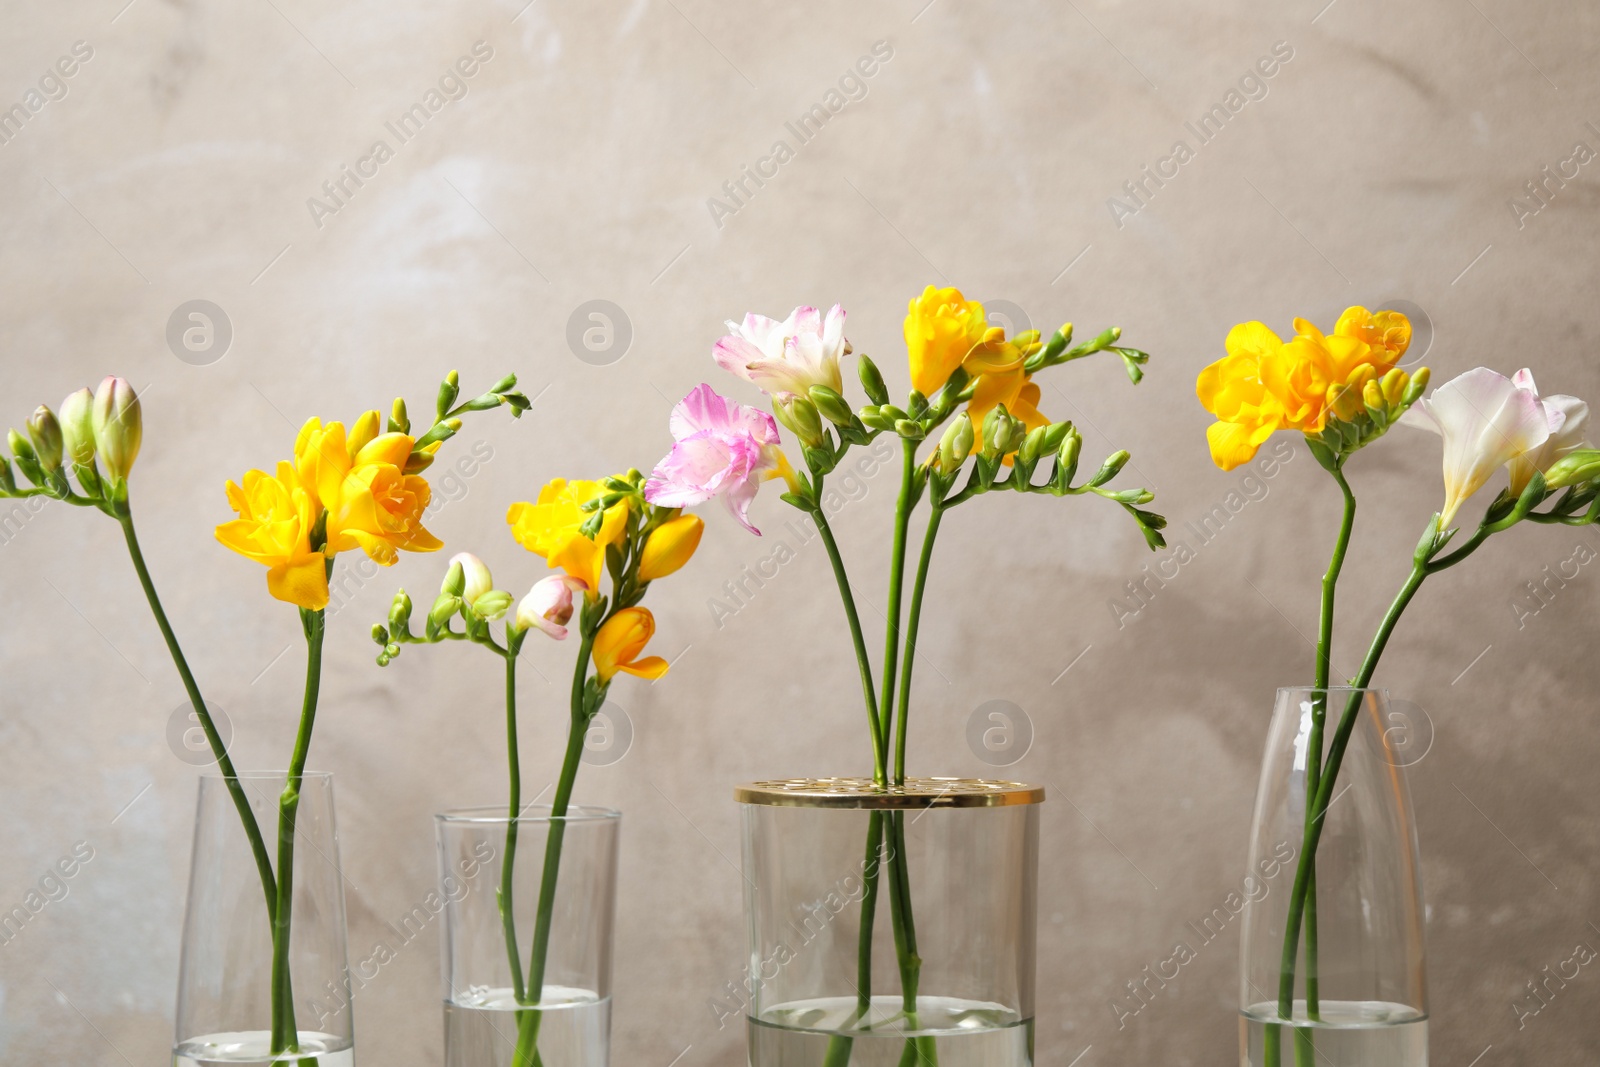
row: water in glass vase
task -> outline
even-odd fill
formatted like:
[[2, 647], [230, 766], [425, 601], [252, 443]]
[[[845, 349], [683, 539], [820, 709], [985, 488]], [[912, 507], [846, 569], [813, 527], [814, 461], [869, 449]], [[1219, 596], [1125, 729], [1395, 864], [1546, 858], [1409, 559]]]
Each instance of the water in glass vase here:
[[[756, 1067], [823, 1067], [833, 1052], [833, 1063], [853, 1067], [894, 1067], [901, 1063], [909, 1038], [931, 1038], [939, 1067], [1028, 1067], [1032, 1064], [1033, 1022], [998, 1004], [929, 996], [919, 997], [915, 1023], [906, 1015], [899, 996], [873, 997], [866, 1018], [859, 1018], [855, 997], [822, 998], [791, 1002], [773, 1007], [748, 1020], [750, 1063]], [[850, 1039], [849, 1057], [844, 1059], [841, 1037]]]
[[[524, 1011], [509, 988], [473, 987], [444, 1004], [446, 1067], [511, 1067], [518, 1040], [518, 1011]], [[609, 1062], [610, 997], [600, 998], [592, 991], [546, 984], [543, 991], [537, 1048], [543, 1067], [599, 1067]]]
[[1317, 1067], [1426, 1067], [1428, 1042], [1427, 1016], [1405, 1005], [1372, 1001], [1347, 1002], [1322, 1000], [1318, 1020], [1309, 1020], [1304, 1001], [1295, 1001], [1291, 1020], [1280, 1020], [1275, 1002], [1259, 1003], [1240, 1013], [1248, 1067], [1262, 1067], [1266, 1062], [1264, 1046], [1267, 1027], [1276, 1024], [1282, 1026], [1280, 1067], [1295, 1064], [1296, 1031], [1308, 1036], [1314, 1052], [1301, 1054], [1313, 1058]]
[[271, 1054], [270, 1031], [248, 1031], [210, 1034], [180, 1042], [174, 1050], [174, 1067], [343, 1067], [354, 1067], [353, 1047], [349, 1040], [321, 1033], [302, 1031], [299, 1036], [300, 1052]]

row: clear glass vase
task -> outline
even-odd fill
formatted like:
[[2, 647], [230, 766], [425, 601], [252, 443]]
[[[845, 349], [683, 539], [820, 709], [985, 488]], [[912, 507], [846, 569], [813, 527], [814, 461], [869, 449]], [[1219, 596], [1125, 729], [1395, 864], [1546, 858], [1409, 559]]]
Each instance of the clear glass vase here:
[[[308, 771], [301, 780], [293, 830], [288, 966], [292, 1023], [289, 1032], [298, 1034], [298, 1052], [272, 1053], [273, 934], [262, 873], [228, 783], [219, 773], [201, 776], [180, 965], [173, 1058], [176, 1067], [273, 1064], [300, 1067], [351, 1067], [354, 1063], [351, 988], [347, 963], [344, 889], [340, 867], [332, 776]], [[287, 772], [240, 772], [237, 779], [276, 871], [279, 854], [279, 804]]]
[[1254, 813], [1243, 907], [1240, 1000], [1241, 1064], [1247, 1067], [1355, 1067], [1424, 1067], [1427, 1061], [1427, 1017], [1422, 888], [1415, 826], [1395, 719], [1385, 690], [1288, 688], [1279, 690], [1267, 742]]
[[444, 901], [442, 961], [446, 1067], [605, 1067], [609, 1061], [612, 954], [620, 812], [572, 804], [563, 817], [552, 817], [550, 806], [528, 806], [517, 819], [508, 818], [505, 807], [462, 809], [436, 815], [441, 897]]
[[917, 1062], [952, 1067], [1019, 1067], [1033, 1062], [1038, 813], [1044, 790], [1016, 783], [931, 778], [882, 789], [866, 779], [814, 779], [756, 783], [739, 787], [735, 795], [742, 805], [748, 971], [742, 987], [729, 987], [718, 1012], [746, 1016], [751, 1067], [873, 1067]]

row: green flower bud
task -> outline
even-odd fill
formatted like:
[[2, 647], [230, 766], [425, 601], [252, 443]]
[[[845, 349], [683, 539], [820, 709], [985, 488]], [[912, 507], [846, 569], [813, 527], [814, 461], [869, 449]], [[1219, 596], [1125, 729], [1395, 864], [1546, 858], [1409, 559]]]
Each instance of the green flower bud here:
[[441, 586], [441, 597], [447, 596], [458, 597], [464, 592], [466, 581], [463, 563], [459, 560], [452, 560]]
[[39, 462], [46, 471], [57, 471], [61, 466], [63, 451], [63, 435], [62, 428], [53, 412], [47, 406], [39, 405], [27, 421], [27, 430]]
[[1600, 478], [1600, 450], [1584, 449], [1571, 452], [1560, 459], [1545, 472], [1545, 480], [1547, 488], [1554, 490], [1587, 483]]
[[1073, 430], [1073, 425], [1070, 421], [1066, 422], [1053, 423], [1046, 427], [1043, 445], [1043, 452], [1056, 452], [1064, 441]]
[[791, 395], [774, 402], [774, 414], [800, 441], [804, 447], [815, 447], [823, 441], [821, 420], [816, 407], [809, 398]]
[[1431, 370], [1426, 367], [1421, 367], [1411, 376], [1410, 381], [1405, 391], [1402, 395], [1401, 406], [1410, 407], [1425, 391], [1431, 376]]
[[1064, 473], [1063, 478], [1064, 482], [1069, 481], [1076, 470], [1082, 443], [1082, 436], [1074, 427], [1067, 435], [1058, 449], [1056, 461], [1059, 469]]
[[429, 613], [428, 620], [430, 627], [443, 627], [449, 619], [460, 611], [462, 603], [459, 597], [450, 593], [441, 593], [434, 603]]
[[991, 451], [999, 455], [1005, 455], [1013, 451], [1020, 442], [1020, 435], [1017, 431], [1018, 424], [1010, 415], [1002, 403], [991, 410], [985, 421], [985, 436]]
[[946, 473], [954, 472], [970, 455], [974, 442], [971, 416], [963, 411], [950, 425], [942, 436], [940, 446], [941, 469]]
[[92, 414], [92, 426], [100, 463], [113, 481], [127, 478], [137, 457], [142, 439], [142, 418], [140, 405], [136, 393], [126, 380], [115, 376], [107, 376], [95, 393]]
[[389, 420], [388, 431], [409, 434], [410, 426], [405, 399], [397, 397], [393, 403]]
[[92, 418], [94, 395], [88, 388], [83, 388], [66, 397], [60, 405], [59, 418], [62, 433], [64, 454], [77, 466], [91, 465], [95, 456], [95, 444]]
[[879, 411], [882, 416], [892, 422], [897, 422], [909, 418], [908, 412], [893, 404], [884, 404], [879, 406]]
[[926, 436], [926, 432], [921, 423], [911, 419], [903, 419], [896, 422], [894, 428], [899, 435], [908, 440], [921, 440]]
[[854, 414], [845, 398], [831, 388], [821, 385], [813, 385], [809, 391], [809, 397], [820, 414], [836, 425], [843, 426], [851, 426], [855, 420]]
[[1100, 469], [1090, 481], [1090, 486], [1097, 487], [1103, 485], [1118, 473], [1131, 457], [1127, 451], [1123, 450], [1115, 453], [1107, 458]]
[[889, 399], [887, 387], [881, 374], [876, 366], [865, 354], [858, 356], [858, 375], [864, 390], [873, 404], [879, 405], [887, 403]]
[[388, 632], [382, 624], [374, 624], [371, 631], [371, 635], [374, 642], [380, 646], [386, 646], [389, 640], [389, 636]]
[[489, 621], [498, 619], [505, 614], [514, 600], [510, 593], [499, 590], [492, 590], [475, 599], [472, 603], [473, 612], [483, 619]]
[[452, 370], [442, 382], [437, 395], [436, 410], [437, 419], [443, 419], [452, 407], [459, 394], [459, 376], [457, 371]]
[[1044, 447], [1047, 427], [1038, 427], [1025, 435], [1018, 449], [1018, 457], [1019, 461], [1030, 466], [1036, 463]]
[[392, 603], [389, 618], [390, 627], [397, 633], [403, 633], [407, 631], [413, 608], [412, 601], [402, 588], [397, 593]]

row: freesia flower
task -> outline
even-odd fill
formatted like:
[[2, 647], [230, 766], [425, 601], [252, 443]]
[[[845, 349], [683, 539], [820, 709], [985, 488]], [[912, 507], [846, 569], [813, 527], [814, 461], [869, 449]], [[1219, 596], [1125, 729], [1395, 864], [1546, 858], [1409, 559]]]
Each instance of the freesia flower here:
[[366, 412], [354, 423], [348, 435], [342, 422], [323, 423], [316, 417], [305, 422], [295, 443], [296, 466], [303, 486], [328, 513], [326, 550], [329, 555], [359, 547], [374, 561], [387, 567], [397, 561], [399, 551], [435, 551], [444, 545], [422, 525], [422, 516], [431, 499], [431, 488], [423, 476], [404, 473], [415, 443], [411, 436], [397, 432], [378, 434], [379, 416], [376, 410]]
[[697, 505], [719, 495], [742, 526], [759, 536], [760, 531], [749, 522], [747, 512], [761, 481], [779, 476], [792, 480], [793, 474], [781, 450], [776, 422], [771, 415], [720, 396], [706, 383], [691, 391], [671, 412], [670, 426], [675, 442], [671, 451], [653, 470], [644, 488], [646, 500], [658, 506], [679, 508]]
[[64, 443], [62, 427], [55, 415], [47, 406], [39, 405], [28, 419], [26, 425], [30, 441], [40, 464], [46, 471], [55, 471], [61, 467]]
[[1261, 445], [1283, 424], [1282, 404], [1261, 380], [1261, 359], [1282, 349], [1282, 340], [1261, 322], [1253, 321], [1233, 326], [1225, 340], [1226, 356], [1203, 369], [1197, 383], [1197, 394], [1203, 406], [1220, 420], [1207, 428], [1207, 438], [1213, 460], [1222, 470], [1230, 470], [1250, 460]]
[[841, 393], [843, 386], [839, 360], [852, 350], [843, 333], [846, 312], [836, 303], [823, 318], [815, 307], [799, 306], [782, 322], [749, 312], [741, 323], [727, 321], [730, 333], [719, 340], [713, 348], [713, 357], [722, 368], [748, 380], [774, 396], [806, 395], [812, 386], [820, 385]]
[[516, 614], [516, 625], [523, 630], [536, 628], [556, 640], [563, 640], [569, 635], [566, 626], [574, 612], [573, 594], [585, 592], [588, 588], [583, 580], [564, 574], [551, 574], [535, 583], [528, 594], [519, 602]]
[[118, 376], [107, 376], [96, 390], [91, 415], [92, 428], [100, 461], [112, 479], [126, 479], [138, 454], [142, 440], [142, 419], [139, 401], [130, 383]]
[[619, 611], [603, 624], [595, 637], [592, 654], [597, 675], [602, 682], [607, 682], [619, 671], [654, 680], [661, 677], [670, 669], [667, 661], [658, 656], [640, 657], [655, 631], [655, 623], [652, 613], [644, 607], [631, 607]]
[[302, 487], [293, 464], [280, 461], [275, 477], [257, 469], [246, 472], [241, 486], [229, 480], [226, 487], [228, 499], [239, 518], [216, 527], [215, 536], [225, 546], [268, 567], [267, 587], [273, 597], [312, 611], [326, 608], [329, 599], [325, 555], [312, 549], [309, 538], [316, 514], [312, 496]]
[[1525, 389], [1499, 373], [1481, 367], [1468, 371], [1436, 389], [1429, 398], [1419, 400], [1400, 421], [1441, 434], [1444, 445], [1443, 469], [1446, 495], [1440, 518], [1440, 529], [1448, 529], [1464, 501], [1478, 491], [1495, 471], [1527, 453], [1536, 453], [1551, 437], [1552, 416], [1530, 388]]
[[663, 523], [651, 532], [641, 552], [638, 575], [641, 580], [647, 582], [668, 576], [684, 566], [696, 551], [702, 535], [704, 523], [697, 515], [681, 514]]
[[929, 284], [921, 294], [910, 301], [903, 327], [913, 388], [930, 397], [941, 388], [974, 347], [984, 339], [987, 327], [985, 312], [981, 303], [967, 300], [959, 290], [954, 288], [937, 289]]
[[562, 569], [592, 590], [599, 588], [605, 562], [605, 547], [619, 542], [625, 535], [628, 505], [625, 499], [606, 509], [596, 536], [591, 540], [580, 529], [592, 513], [582, 510], [582, 505], [607, 494], [606, 488], [600, 482], [556, 478], [542, 487], [535, 503], [521, 502], [512, 504], [506, 515], [513, 537], [524, 547], [545, 559], [550, 567]]
[[1330, 335], [1300, 317], [1294, 320], [1296, 335], [1286, 342], [1264, 324], [1254, 321], [1234, 326], [1225, 343], [1227, 355], [1204, 369], [1197, 382], [1197, 393], [1204, 407], [1220, 420], [1206, 432], [1215, 464], [1228, 471], [1251, 459], [1261, 444], [1278, 429], [1295, 429], [1309, 435], [1321, 434], [1330, 418], [1349, 421], [1363, 414], [1366, 384], [1384, 379], [1410, 343], [1410, 323], [1402, 313], [1390, 311], [1371, 312], [1357, 305], [1346, 310]]
[[[1509, 466], [1511, 492], [1519, 495], [1529, 482], [1534, 472], [1545, 472], [1560, 459], [1574, 451], [1589, 447], [1586, 439], [1588, 408], [1586, 403], [1573, 396], [1559, 394], [1538, 398], [1549, 420], [1550, 435], [1543, 445], [1511, 460]], [[1512, 379], [1518, 388], [1539, 397], [1531, 370], [1523, 368]]]

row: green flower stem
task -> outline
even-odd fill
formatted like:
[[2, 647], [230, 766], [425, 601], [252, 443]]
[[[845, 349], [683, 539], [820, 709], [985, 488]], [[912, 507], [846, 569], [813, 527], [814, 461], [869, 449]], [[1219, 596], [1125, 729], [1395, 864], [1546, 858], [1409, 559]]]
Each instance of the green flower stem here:
[[914, 507], [913, 486], [915, 475], [916, 441], [903, 438], [903, 456], [902, 477], [897, 504], [891, 558], [885, 632], [885, 647], [881, 679], [882, 691], [878, 706], [879, 732], [886, 746], [895, 732], [895, 685], [900, 634], [902, 591], [905, 567], [907, 534], [911, 513]]
[[[869, 828], [863, 865], [864, 885], [861, 912], [857, 967], [857, 1021], [867, 1018], [871, 1005], [871, 975], [872, 939], [879, 880], [884, 812], [872, 811], [869, 815]], [[853, 1046], [853, 1038], [835, 1034], [829, 1041], [823, 1060], [823, 1067], [845, 1067], [849, 1062]]]
[[129, 553], [145, 596], [158, 625], [194, 710], [239, 814], [255, 860], [266, 901], [269, 923], [275, 921], [276, 901], [276, 884], [270, 858], [258, 823], [223, 742], [188, 665], [159, 599], [141, 551], [131, 516], [125, 511], [119, 518]]
[[[818, 503], [810, 512], [825, 545], [845, 609], [857, 660], [869, 721], [869, 728], [874, 752], [874, 782], [881, 787], [886, 784], [887, 774], [886, 740], [882, 734], [871, 669], [858, 613], [842, 558], [822, 506]], [[817, 472], [814, 479], [815, 490], [813, 498], [819, 502], [822, 498], [823, 476]]]
[[497, 901], [503, 927], [515, 1000], [520, 1004], [527, 1004], [515, 926], [513, 888], [513, 877], [518, 831], [521, 789], [516, 700], [516, 653], [502, 652], [505, 663], [505, 686], [506, 726], [509, 773], [509, 807], [501, 874], [501, 882], [497, 892]]
[[309, 611], [301, 609], [308, 651], [306, 678], [300, 723], [284, 789], [279, 800], [277, 905], [273, 922], [272, 994], [272, 1054], [298, 1051], [298, 1033], [294, 1018], [293, 997], [289, 966], [292, 906], [294, 849], [297, 809], [319, 698], [322, 653], [325, 631], [325, 610]]
[[900, 680], [898, 732], [895, 737], [894, 782], [901, 785], [905, 780], [905, 756], [909, 717], [911, 683], [924, 594], [935, 541], [945, 508], [937, 499], [932, 506], [920, 553], [906, 628], [904, 662]]
[[[1331, 669], [1336, 590], [1352, 534], [1357, 505], [1355, 497], [1341, 468], [1335, 467], [1331, 473], [1341, 490], [1344, 502], [1341, 525], [1329, 566], [1322, 580], [1320, 616], [1314, 691], [1312, 698], [1312, 720], [1307, 746], [1306, 797], [1315, 797], [1320, 784], [1323, 743]], [[1306, 971], [1305, 979], [1307, 1014], [1313, 1022], [1320, 1018], [1317, 911], [1315, 861], [1312, 855], [1306, 893], [1305, 910]], [[1310, 1030], [1298, 1029], [1296, 1033], [1296, 1061], [1303, 1067], [1309, 1067], [1314, 1051]], [[1305, 814], [1308, 825], [1313, 815], [1309, 803]]]
[[[902, 985], [902, 1005], [908, 1028], [914, 1030], [919, 1028], [917, 1005], [922, 960], [918, 952], [906, 856], [904, 811], [895, 811], [889, 814], [892, 855], [889, 865], [891, 920], [893, 927]], [[938, 1062], [935, 1039], [929, 1035], [909, 1039], [900, 1061], [902, 1065], [921, 1065], [936, 1067]]]
[[[566, 825], [565, 820], [581, 757], [589, 718], [584, 705], [584, 689], [597, 627], [584, 626], [571, 689], [571, 721], [564, 761], [552, 803], [551, 819], [547, 837], [525, 996], [530, 1005], [539, 1005], [542, 996], [557, 882]], [[512, 1062], [513, 1067], [532, 1067], [541, 1062], [536, 1045], [543, 1012], [535, 1008], [519, 1014], [519, 1036]]]

